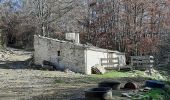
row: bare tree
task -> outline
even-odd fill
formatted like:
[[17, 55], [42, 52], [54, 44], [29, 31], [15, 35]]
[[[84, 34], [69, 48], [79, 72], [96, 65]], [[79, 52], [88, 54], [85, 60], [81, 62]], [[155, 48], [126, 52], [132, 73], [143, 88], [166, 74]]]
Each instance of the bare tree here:
[[[1, 9], [2, 8], [0, 13], [2, 13], [0, 19], [1, 17], [1, 30], [2, 28], [4, 34], [1, 36], [7, 36], [9, 41], [10, 40], [13, 44], [16, 41], [17, 43], [25, 45], [29, 43], [32, 44], [33, 40], [33, 35], [36, 34], [49, 37], [50, 35], [54, 33], [59, 32], [61, 33], [60, 29], [62, 28], [57, 26], [64, 26], [62, 25], [67, 23], [64, 23], [68, 21], [72, 21], [70, 20], [65, 18], [74, 8], [82, 6], [81, 5], [81, 0], [37, 0], [22, 0], [22, 5], [21, 9], [18, 9], [14, 11], [12, 10], [11, 12], [10, 8], [12, 3], [12, 1], [7, 1], [1, 5]], [[75, 19], [75, 20], [77, 23], [79, 19]], [[72, 15], [76, 15], [75, 13], [72, 13]], [[17, 42], [18, 41], [23, 41], [21, 42]], [[65, 22], [61, 22], [64, 20]], [[70, 25], [70, 27], [72, 26], [74, 25]], [[60, 34], [56, 35], [59, 36]], [[12, 24], [13, 26], [10, 25]]]
[[165, 13], [167, 13], [167, 9], [168, 9], [166, 0], [116, 0], [100, 1], [91, 0], [89, 3], [89, 20], [88, 33], [87, 40], [94, 44], [93, 45], [102, 47], [106, 48], [115, 49], [125, 52], [130, 55], [148, 55], [157, 53], [159, 50], [158, 46], [159, 46], [162, 40], [161, 39], [164, 35], [162, 34], [167, 34], [167, 29], [164, 25], [168, 19], [167, 17], [166, 19]]
[[38, 29], [38, 33], [44, 36], [50, 36], [50, 31], [51, 25], [55, 25], [54, 24], [59, 22], [65, 15], [71, 11], [76, 7], [77, 7], [79, 3], [78, 2], [80, 1], [70, 0], [34, 0], [32, 1], [33, 5], [32, 3], [33, 8], [32, 9], [33, 13], [32, 13], [35, 18], [36, 25]]

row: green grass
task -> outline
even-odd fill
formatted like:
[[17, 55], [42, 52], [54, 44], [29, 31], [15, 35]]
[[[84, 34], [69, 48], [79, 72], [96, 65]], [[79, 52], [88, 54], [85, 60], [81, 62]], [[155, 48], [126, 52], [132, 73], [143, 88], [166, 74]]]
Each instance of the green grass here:
[[169, 92], [165, 90], [161, 89], [154, 89], [148, 92], [143, 94], [143, 98], [140, 99], [142, 100], [170, 100], [170, 90]]
[[130, 77], [131, 76], [129, 72], [120, 72], [116, 71], [112, 71], [107, 73], [106, 73], [102, 75], [93, 75], [93, 77], [102, 78], [112, 78], [125, 77]]
[[142, 71], [135, 70], [133, 71], [125, 72], [113, 71], [106, 73], [102, 75], [92, 75], [92, 77], [101, 78], [114, 78], [129, 77], [142, 77], [155, 79], [160, 80], [165, 80], [165, 79], [161, 74], [157, 73], [155, 73], [151, 76], [150, 76], [144, 73], [146, 72]]
[[54, 81], [56, 82], [54, 83], [58, 83], [62, 84], [67, 83], [63, 80], [58, 79]]
[[170, 80], [169, 80], [165, 82], [168, 83], [166, 84], [170, 85]]
[[145, 76], [143, 71], [136, 71], [122, 72], [116, 71], [112, 71], [107, 73], [106, 73], [102, 75], [93, 75], [94, 77], [103, 78], [115, 78], [128, 77], [141, 77], [146, 76], [146, 74]]

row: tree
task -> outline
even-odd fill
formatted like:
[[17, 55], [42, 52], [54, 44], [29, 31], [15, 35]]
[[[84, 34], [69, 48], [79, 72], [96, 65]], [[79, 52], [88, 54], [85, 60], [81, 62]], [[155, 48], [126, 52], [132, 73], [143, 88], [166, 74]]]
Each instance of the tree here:
[[[135, 55], [155, 55], [159, 50], [158, 46], [159, 46], [162, 41], [162, 39], [167, 32], [167, 28], [165, 27], [165, 23], [166, 23], [168, 19], [166, 16], [166, 14], [169, 8], [167, 4], [166, 0], [115, 0], [101, 1], [97, 1], [91, 0], [89, 3], [89, 25], [87, 28], [88, 32], [87, 36], [88, 35], [86, 40], [90, 41], [93, 45], [102, 47], [110, 49], [116, 49], [123, 52], [127, 52], [125, 53], [130, 56]], [[146, 48], [147, 45], [147, 49], [143, 49]]]
[[[14, 9], [12, 8], [17, 8], [12, 4], [13, 0], [5, 0], [1, 5], [1, 14], [2, 12], [0, 19], [1, 17], [1, 28], [3, 31], [3, 35], [1, 35], [6, 37], [8, 39], [7, 44], [15, 44], [19, 46], [24, 46], [28, 45], [28, 46], [32, 45], [33, 41], [33, 35], [35, 34], [49, 37], [52, 36], [53, 36], [53, 34], [57, 32], [57, 37], [58, 36], [62, 34], [58, 34], [58, 33], [62, 33], [62, 31], [59, 31], [60, 27], [57, 26], [63, 26], [61, 25], [65, 23], [58, 23], [62, 20], [66, 20], [64, 17], [67, 14], [71, 11], [76, 7], [80, 6], [80, 1], [70, 0], [18, 0], [21, 4], [20, 8]], [[69, 20], [67, 20], [67, 21], [71, 21]]]

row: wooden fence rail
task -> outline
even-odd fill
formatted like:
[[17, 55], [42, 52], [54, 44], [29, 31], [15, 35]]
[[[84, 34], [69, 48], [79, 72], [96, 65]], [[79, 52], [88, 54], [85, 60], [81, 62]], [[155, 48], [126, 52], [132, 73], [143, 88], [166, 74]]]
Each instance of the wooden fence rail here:
[[135, 69], [140, 69], [147, 70], [148, 68], [149, 72], [153, 66], [154, 62], [154, 57], [152, 56], [131, 56], [131, 66]]
[[116, 65], [119, 65], [119, 61], [118, 57], [116, 58], [101, 58], [101, 64], [102, 66], [113, 67]]

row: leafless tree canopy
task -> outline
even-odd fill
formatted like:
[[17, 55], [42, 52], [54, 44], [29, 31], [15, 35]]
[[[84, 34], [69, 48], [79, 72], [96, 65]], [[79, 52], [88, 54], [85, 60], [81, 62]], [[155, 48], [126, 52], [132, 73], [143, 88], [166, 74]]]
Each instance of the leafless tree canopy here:
[[[0, 25], [4, 35], [1, 35], [8, 39], [2, 41], [9, 43], [7, 44], [13, 43], [17, 43], [15, 44], [19, 46], [23, 45], [26, 46], [28, 42], [32, 45], [33, 35], [36, 34], [49, 37], [51, 36], [56, 37], [61, 37], [62, 39], [62, 33], [71, 31], [74, 32], [78, 30], [74, 27], [72, 27], [72, 23], [78, 26], [78, 21], [84, 19], [82, 18], [84, 17], [80, 18], [81, 17], [79, 13], [81, 13], [85, 12], [85, 10], [81, 8], [84, 6], [82, 1], [80, 0], [19, 0], [21, 4], [22, 1], [22, 7], [15, 9], [11, 9], [11, 8], [16, 6], [17, 5], [13, 4], [13, 0], [3, 0], [3, 1], [0, 6], [0, 10], [1, 16], [0, 15], [1, 21], [0, 19], [1, 23]], [[74, 16], [79, 16], [80, 17], [76, 17]]]
[[63, 33], [70, 32], [77, 32], [81, 33], [81, 41], [84, 43], [88, 42], [96, 46], [97, 46], [109, 49], [118, 50], [124, 52], [129, 56], [134, 55], [154, 55], [159, 53], [162, 47], [167, 46], [167, 37], [170, 31], [169, 23], [170, 23], [170, 0], [19, 0], [22, 2], [22, 6], [16, 9], [12, 9], [15, 5], [11, 2], [14, 0], [3, 0], [4, 2], [0, 4], [0, 24], [2, 43], [12, 44], [14, 43], [18, 46], [31, 46], [33, 39], [34, 34], [63, 39]]
[[111, 0], [103, 1], [105, 0], [100, 1], [93, 0], [89, 1], [89, 20], [88, 33], [86, 39], [95, 45], [107, 48], [121, 50], [119, 51], [124, 51], [131, 55], [144, 55], [156, 53], [158, 50], [158, 45], [165, 39], [167, 34], [169, 33], [168, 17], [169, 10], [168, 1], [164, 0]]

